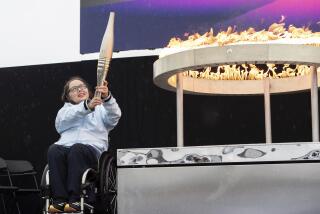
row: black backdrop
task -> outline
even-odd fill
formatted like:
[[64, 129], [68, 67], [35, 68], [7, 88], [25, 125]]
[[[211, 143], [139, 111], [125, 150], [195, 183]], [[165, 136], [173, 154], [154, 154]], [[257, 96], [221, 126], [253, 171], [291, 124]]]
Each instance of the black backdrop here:
[[[54, 120], [57, 112], [62, 105], [59, 99], [65, 80], [74, 75], [80, 75], [93, 85], [95, 80], [97, 60], [79, 62], [31, 66], [0, 69], [0, 90], [1, 94], [0, 117], [0, 156], [6, 159], [25, 159], [31, 161], [40, 174], [46, 162], [46, 152], [49, 145], [56, 141], [59, 137], [54, 128]], [[175, 94], [156, 87], [153, 83], [152, 76], [152, 66], [157, 57], [143, 57], [139, 58], [113, 59], [108, 79], [111, 91], [116, 98], [122, 110], [123, 114], [118, 126], [111, 134], [111, 143], [113, 148], [135, 148], [176, 146], [176, 117]], [[184, 99], [185, 133], [185, 146], [192, 146], [225, 144], [264, 143], [264, 121], [263, 96], [199, 96], [185, 95]], [[276, 95], [271, 97], [272, 110], [273, 142], [288, 142], [311, 141], [310, 95], [307, 91], [294, 94]]]

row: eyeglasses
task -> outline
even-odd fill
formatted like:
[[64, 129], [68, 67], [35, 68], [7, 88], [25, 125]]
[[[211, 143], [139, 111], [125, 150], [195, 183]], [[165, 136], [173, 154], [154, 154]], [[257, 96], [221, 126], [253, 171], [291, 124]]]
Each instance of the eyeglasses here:
[[87, 86], [82, 84], [81, 85], [75, 86], [69, 89], [68, 91], [72, 93], [75, 93], [81, 91], [79, 90], [83, 90], [87, 89]]

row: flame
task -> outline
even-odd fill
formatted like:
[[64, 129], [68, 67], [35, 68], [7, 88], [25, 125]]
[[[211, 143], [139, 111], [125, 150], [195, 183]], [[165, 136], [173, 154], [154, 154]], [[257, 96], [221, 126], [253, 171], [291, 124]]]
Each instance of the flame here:
[[284, 21], [286, 17], [283, 15], [281, 15], [281, 18], [279, 22], [280, 23], [284, 22]]
[[[308, 27], [304, 27], [298, 28], [293, 25], [289, 25], [286, 29], [284, 21], [285, 17], [284, 16], [280, 19], [281, 23], [274, 23], [269, 26], [268, 30], [262, 29], [264, 30], [257, 31], [251, 27], [243, 31], [239, 32], [235, 31], [235, 27], [229, 26], [226, 31], [222, 31], [215, 35], [214, 35], [212, 27], [209, 32], [207, 32], [202, 35], [198, 33], [191, 35], [185, 40], [177, 37], [171, 38], [166, 48], [186, 48], [197, 47], [207, 45], [214, 45], [221, 46], [238, 43], [245, 42], [265, 42], [275, 40], [284, 40], [297, 39], [316, 38], [318, 43], [320, 38], [320, 32], [312, 32]], [[189, 35], [186, 32], [185, 35]]]
[[[261, 80], [265, 78], [269, 78], [276, 79], [290, 77], [309, 75], [311, 72], [310, 66], [304, 65], [292, 65], [286, 64], [282, 65], [270, 64], [263, 65], [245, 64], [240, 65], [225, 65], [219, 66], [215, 68], [210, 67], [206, 67], [201, 70], [194, 70], [196, 71], [191, 70], [183, 72], [183, 76], [195, 78], [214, 80]], [[320, 68], [318, 68], [318, 72], [320, 72]]]
[[[285, 16], [281, 16], [280, 22], [271, 24], [267, 30], [265, 29], [258, 31], [251, 27], [243, 31], [239, 32], [235, 31], [235, 27], [229, 26], [226, 31], [222, 31], [215, 35], [212, 28], [207, 32], [202, 35], [198, 33], [191, 35], [185, 33], [188, 39], [184, 40], [176, 37], [170, 39], [166, 49], [160, 54], [160, 57], [179, 51], [189, 49], [206, 46], [222, 46], [236, 44], [255, 43], [259, 42], [266, 43], [270, 42], [281, 43], [298, 43], [320, 47], [320, 32], [313, 32], [307, 27], [298, 28], [293, 25], [289, 25], [287, 29], [285, 26]], [[240, 65], [222, 65], [215, 68], [207, 67], [200, 70], [192, 71], [185, 71], [182, 75], [195, 78], [201, 78], [213, 80], [260, 80], [266, 78], [282, 78], [307, 75], [310, 74], [311, 70], [310, 66], [304, 65], [291, 65], [287, 64], [283, 65], [267, 64], [264, 66], [259, 66], [252, 64], [244, 64]], [[320, 68], [318, 68], [318, 72], [320, 72]]]

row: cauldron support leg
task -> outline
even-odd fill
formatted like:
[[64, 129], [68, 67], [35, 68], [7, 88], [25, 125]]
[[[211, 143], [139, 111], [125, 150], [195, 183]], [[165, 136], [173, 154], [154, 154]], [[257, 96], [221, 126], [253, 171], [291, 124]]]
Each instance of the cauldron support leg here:
[[177, 112], [177, 147], [182, 147], [184, 146], [184, 142], [183, 135], [184, 137], [183, 130], [184, 132], [183, 127], [183, 77], [181, 71], [180, 73], [176, 74], [176, 94]]
[[313, 142], [319, 142], [319, 126], [318, 99], [318, 83], [317, 70], [315, 66], [311, 66], [311, 108], [312, 126], [312, 138]]
[[271, 144], [272, 142], [272, 138], [271, 121], [271, 112], [270, 95], [270, 80], [267, 76], [264, 80], [264, 102], [265, 120], [265, 130], [266, 140], [266, 144]]

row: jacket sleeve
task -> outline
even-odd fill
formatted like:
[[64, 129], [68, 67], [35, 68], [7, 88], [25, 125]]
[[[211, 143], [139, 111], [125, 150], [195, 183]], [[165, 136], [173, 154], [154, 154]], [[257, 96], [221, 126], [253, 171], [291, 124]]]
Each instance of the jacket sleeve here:
[[103, 119], [105, 127], [107, 128], [108, 132], [114, 128], [117, 124], [121, 116], [121, 110], [117, 103], [115, 98], [111, 95], [111, 98], [107, 101], [103, 103], [103, 107], [105, 108], [106, 112], [107, 113], [103, 115]]
[[59, 134], [60, 134], [64, 131], [73, 127], [77, 126], [77, 124], [81, 122], [81, 120], [83, 117], [91, 112], [85, 105], [86, 105], [85, 101], [83, 101], [78, 104], [74, 105], [66, 103], [59, 111], [56, 117], [55, 124], [56, 129]]

